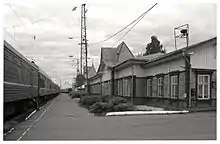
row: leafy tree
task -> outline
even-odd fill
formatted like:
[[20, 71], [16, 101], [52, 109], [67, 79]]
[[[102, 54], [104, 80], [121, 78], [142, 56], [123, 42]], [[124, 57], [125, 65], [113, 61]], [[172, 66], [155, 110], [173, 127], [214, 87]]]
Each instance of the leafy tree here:
[[164, 48], [164, 50], [162, 49], [163, 47], [162, 43], [161, 45], [160, 42], [157, 38], [156, 36], [151, 36], [151, 42], [147, 44], [146, 51], [143, 55], [143, 56], [156, 53], [161, 52], [165, 53], [166, 52]]
[[85, 75], [79, 74], [76, 76], [76, 81], [75, 86], [77, 86], [78, 87], [83, 85], [86, 79], [84, 76]]

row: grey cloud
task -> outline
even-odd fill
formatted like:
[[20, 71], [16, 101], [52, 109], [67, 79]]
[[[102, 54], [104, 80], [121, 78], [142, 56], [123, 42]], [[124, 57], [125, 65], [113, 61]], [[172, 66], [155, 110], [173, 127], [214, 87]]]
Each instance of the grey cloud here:
[[[28, 25], [28, 28], [18, 27], [15, 28], [16, 35], [16, 39], [21, 46], [18, 50], [24, 55], [36, 57], [38, 65], [50, 75], [57, 77], [64, 77], [67, 75], [76, 74], [76, 70], [72, 67], [71, 60], [69, 62], [69, 55], [73, 55], [79, 58], [80, 52], [80, 47], [78, 44], [80, 41], [80, 7], [78, 7], [76, 11], [72, 12], [71, 10], [74, 4], [80, 4], [82, 1], [70, 1], [67, 3], [61, 1], [51, 4], [47, 2], [37, 5], [28, 6], [24, 3], [16, 6], [17, 13], [25, 20], [36, 23]], [[133, 53], [143, 52], [152, 35], [156, 35], [161, 42], [168, 51], [174, 50], [174, 44], [173, 31], [175, 27], [187, 23], [190, 25], [190, 44], [202, 41], [212, 37], [216, 36], [216, 17], [217, 5], [212, 3], [205, 3], [197, 2], [191, 3], [183, 1], [179, 1], [174, 4], [162, 1], [158, 3], [158, 6], [146, 15], [118, 44], [124, 40]], [[122, 2], [120, 1], [107, 1], [100, 0], [96, 1], [88, 1], [87, 26], [87, 37], [89, 41], [89, 44], [103, 40], [121, 29], [145, 10], [150, 5], [150, 1], [143, 1], [139, 0]], [[107, 47], [118, 46], [114, 43], [124, 34], [122, 34], [113, 38], [108, 41], [94, 46], [88, 44], [88, 52], [90, 57], [100, 57], [101, 47]], [[4, 17], [4, 25], [10, 28], [11, 34], [13, 38], [13, 25], [21, 25], [20, 21], [11, 10]], [[182, 40], [178, 40], [178, 47], [182, 47], [186, 44]], [[95, 67], [97, 68], [99, 63], [99, 58], [94, 58]], [[38, 38], [34, 44], [32, 36], [36, 34]], [[73, 40], [68, 39], [69, 36], [74, 36]]]

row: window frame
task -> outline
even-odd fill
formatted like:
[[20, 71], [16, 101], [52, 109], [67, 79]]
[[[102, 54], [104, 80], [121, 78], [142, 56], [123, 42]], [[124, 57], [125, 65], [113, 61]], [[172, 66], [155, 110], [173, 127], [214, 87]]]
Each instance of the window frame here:
[[152, 97], [152, 78], [148, 78], [146, 81], [146, 96], [148, 97]]
[[[170, 78], [170, 97], [173, 99], [177, 99], [178, 97], [179, 86], [178, 79], [178, 75], [172, 75]], [[174, 84], [173, 82], [173, 78], [176, 78], [176, 82]], [[175, 87], [174, 90], [174, 96], [173, 93], [173, 85]]]
[[[198, 74], [197, 77], [197, 99], [200, 100], [209, 100], [210, 98], [210, 94], [211, 96], [210, 91], [210, 75], [208, 74]], [[205, 80], [204, 80], [207, 75], [208, 79], [207, 77], [208, 82], [207, 85], [208, 91], [207, 89], [208, 95], [208, 96], [209, 97], [205, 98]], [[200, 97], [200, 93], [199, 88], [201, 84], [202, 86], [202, 97]], [[199, 81], [199, 77], [202, 77], [202, 82]]]
[[[164, 97], [164, 78], [162, 77], [158, 77], [157, 80], [157, 93], [158, 97]], [[159, 84], [159, 82], [160, 82], [160, 83]]]

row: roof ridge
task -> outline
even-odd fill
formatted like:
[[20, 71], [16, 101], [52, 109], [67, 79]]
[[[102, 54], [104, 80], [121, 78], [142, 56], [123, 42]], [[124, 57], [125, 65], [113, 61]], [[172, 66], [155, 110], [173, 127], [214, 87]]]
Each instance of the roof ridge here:
[[210, 41], [212, 41], [216, 39], [217, 39], [217, 37], [213, 37], [213, 38], [207, 40], [201, 41], [197, 43], [191, 45], [187, 47], [188, 46], [178, 49], [179, 50], [175, 50], [160, 56], [145, 63], [144, 65], [158, 60], [165, 58], [176, 53], [178, 53], [189, 49], [195, 47], [206, 43]]

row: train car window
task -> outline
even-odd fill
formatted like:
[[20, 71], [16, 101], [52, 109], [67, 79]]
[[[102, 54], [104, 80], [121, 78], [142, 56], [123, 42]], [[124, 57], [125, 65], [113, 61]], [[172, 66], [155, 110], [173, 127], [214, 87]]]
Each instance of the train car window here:
[[37, 73], [35, 69], [33, 69], [33, 85], [35, 85], [36, 87], [37, 83]]
[[8, 61], [12, 61], [13, 60], [13, 56], [12, 53], [7, 50], [7, 48], [5, 48], [4, 51], [4, 58], [10, 60]]
[[21, 83], [21, 78], [22, 80], [21, 75], [21, 61], [18, 57], [17, 59], [17, 56], [14, 56], [14, 64], [16, 75], [16, 81], [17, 83]]
[[[16, 65], [11, 61], [13, 60], [5, 59], [4, 60], [4, 69], [5, 67], [4, 74], [4, 79], [5, 81], [17, 83], [18, 82], [17, 77], [18, 79]], [[12, 58], [13, 58], [13, 55], [9, 53], [8, 52], [8, 56]]]
[[40, 83], [40, 87], [43, 88], [45, 88], [45, 83], [44, 79], [40, 78], [39, 83]]
[[27, 75], [28, 69], [27, 71], [26, 63], [23, 68], [23, 72], [22, 75], [24, 82], [24, 84], [28, 84]]
[[22, 60], [21, 62], [21, 70], [20, 68], [21, 76], [21, 83], [24, 84], [24, 65]]
[[29, 85], [30, 83], [30, 71], [28, 66], [26, 64], [26, 70], [25, 74], [26, 84]]
[[15, 64], [19, 66], [20, 68], [21, 64], [21, 60], [18, 58], [16, 57], [18, 56], [14, 56], [14, 60], [13, 58]]

